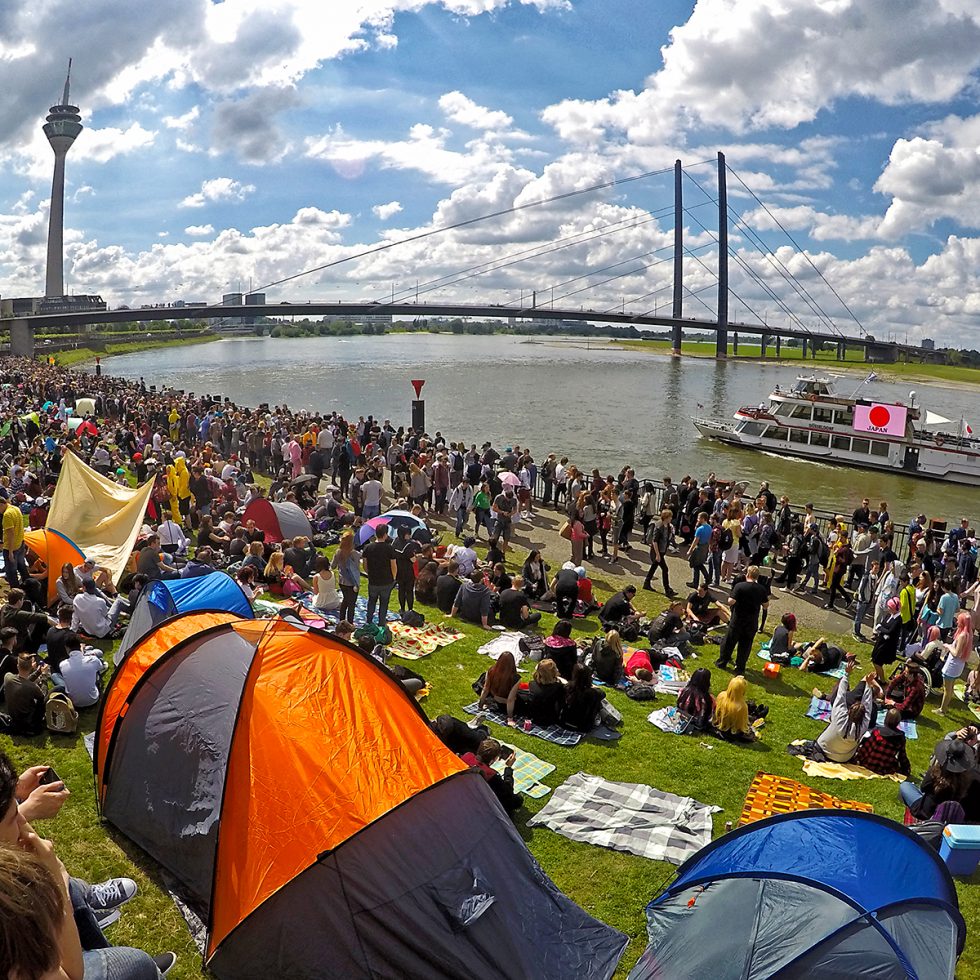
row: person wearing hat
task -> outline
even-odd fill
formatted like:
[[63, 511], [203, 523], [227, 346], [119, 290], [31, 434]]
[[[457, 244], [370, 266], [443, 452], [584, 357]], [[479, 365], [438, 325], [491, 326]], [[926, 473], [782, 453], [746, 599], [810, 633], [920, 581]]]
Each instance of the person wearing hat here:
[[976, 747], [978, 732], [977, 726], [969, 726], [948, 735], [936, 745], [931, 762], [919, 786], [908, 780], [899, 785], [899, 795], [915, 819], [921, 821], [932, 818], [937, 808], [943, 803], [952, 801], [961, 803], [977, 793], [978, 781]]

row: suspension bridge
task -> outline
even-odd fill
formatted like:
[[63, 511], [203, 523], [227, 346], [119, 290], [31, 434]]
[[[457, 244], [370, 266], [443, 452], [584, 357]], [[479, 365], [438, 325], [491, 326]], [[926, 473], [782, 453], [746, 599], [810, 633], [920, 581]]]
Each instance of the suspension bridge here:
[[[673, 174], [673, 202], [652, 211], [629, 207], [627, 217], [501, 254], [497, 246], [485, 261], [457, 269], [374, 300], [344, 301], [266, 302], [262, 305], [228, 304], [148, 305], [101, 310], [43, 312], [0, 320], [0, 329], [8, 327], [12, 353], [33, 356], [35, 330], [57, 328], [76, 332], [95, 325], [192, 317], [220, 320], [295, 317], [359, 318], [364, 316], [457, 317], [527, 321], [576, 321], [669, 329], [673, 353], [680, 355], [685, 333], [715, 333], [717, 358], [738, 353], [739, 335], [757, 337], [761, 356], [780, 355], [782, 343], [790, 339], [801, 345], [804, 358], [829, 345], [842, 361], [850, 350], [862, 351], [866, 360], [889, 361], [916, 347], [875, 339], [815, 263], [769, 208], [718, 152], [716, 160], [706, 161], [623, 177], [390, 240], [270, 282], [254, 292], [281, 294], [306, 277], [330, 275], [341, 266], [376, 260], [381, 252], [397, 262], [397, 248], [480, 225], [498, 224], [521, 211], [560, 206], [563, 201]], [[438, 299], [441, 295], [507, 276], [520, 279], [522, 269], [563, 254], [575, 274], [512, 298], [513, 291], [499, 288], [471, 304]], [[576, 257], [589, 243], [617, 244], [617, 237], [647, 226], [657, 228], [673, 216], [672, 242], [640, 253], [617, 254], [614, 261], [584, 268]], [[752, 202], [757, 216], [764, 216], [766, 228], [762, 234], [729, 201], [729, 177], [736, 195]], [[789, 262], [772, 247], [765, 234], [778, 229], [794, 248]], [[609, 294], [639, 283], [645, 290], [608, 307]], [[717, 215], [717, 221], [701, 221], [706, 207]], [[745, 312], [739, 319], [729, 317], [733, 303]], [[730, 248], [730, 237], [735, 237], [741, 247]]]

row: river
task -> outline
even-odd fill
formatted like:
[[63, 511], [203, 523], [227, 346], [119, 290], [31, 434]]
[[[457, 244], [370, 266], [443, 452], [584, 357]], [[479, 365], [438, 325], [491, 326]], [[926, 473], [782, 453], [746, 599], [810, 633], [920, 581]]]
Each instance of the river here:
[[[205, 345], [158, 349], [105, 360], [104, 371], [199, 393], [221, 394], [244, 406], [288, 403], [293, 409], [341, 410], [349, 417], [371, 413], [396, 425], [410, 423], [411, 378], [425, 379], [426, 426], [430, 434], [440, 430], [448, 440], [529, 446], [538, 462], [551, 450], [583, 467], [616, 473], [625, 462], [633, 465], [641, 478], [707, 473], [754, 482], [768, 478], [776, 494], [786, 492], [797, 505], [811, 499], [819, 507], [850, 512], [864, 495], [888, 502], [896, 522], [919, 512], [947, 519], [980, 518], [980, 494], [976, 489], [896, 474], [884, 474], [762, 454], [703, 439], [689, 420], [694, 413], [727, 417], [740, 405], [761, 403], [777, 383], [786, 386], [795, 380], [798, 366], [660, 356], [614, 348], [604, 342], [556, 342], [495, 335], [396, 334], [378, 337], [282, 339], [231, 338]], [[929, 384], [875, 382], [863, 387], [864, 396], [884, 400], [907, 399], [910, 389], [916, 390], [918, 404], [955, 420], [964, 414], [977, 429], [976, 398], [973, 392]], [[860, 374], [841, 378], [838, 389], [849, 394], [861, 380]]]

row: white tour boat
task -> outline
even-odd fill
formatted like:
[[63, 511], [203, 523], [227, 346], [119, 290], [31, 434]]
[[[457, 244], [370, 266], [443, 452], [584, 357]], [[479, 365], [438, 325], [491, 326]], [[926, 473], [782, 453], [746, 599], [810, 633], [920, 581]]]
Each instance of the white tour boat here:
[[965, 420], [952, 421], [934, 413], [921, 410], [911, 392], [909, 404], [840, 396], [830, 378], [799, 376], [791, 390], [776, 386], [765, 404], [739, 408], [730, 421], [694, 417], [692, 420], [702, 435], [739, 446], [830, 463], [886, 470], [939, 480], [975, 485], [980, 483], [980, 443]]

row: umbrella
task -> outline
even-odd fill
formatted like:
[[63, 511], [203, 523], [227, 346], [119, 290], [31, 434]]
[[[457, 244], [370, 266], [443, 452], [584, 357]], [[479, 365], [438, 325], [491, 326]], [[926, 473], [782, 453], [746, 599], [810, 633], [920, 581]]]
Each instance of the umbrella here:
[[510, 471], [506, 471], [499, 476], [500, 483], [504, 486], [509, 486], [516, 487], [521, 485], [521, 480], [517, 475]]
[[95, 404], [93, 399], [89, 397], [84, 397], [76, 401], [75, 409], [77, 414], [82, 415], [95, 415]]
[[376, 528], [381, 525], [385, 525], [389, 523], [385, 517], [376, 517], [365, 521], [357, 531], [355, 540], [358, 547], [365, 545], [370, 540], [374, 537]]
[[318, 483], [322, 477], [317, 476], [314, 474], [301, 474], [301, 475], [291, 480], [290, 486], [300, 485], [306, 483]]

